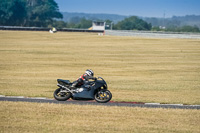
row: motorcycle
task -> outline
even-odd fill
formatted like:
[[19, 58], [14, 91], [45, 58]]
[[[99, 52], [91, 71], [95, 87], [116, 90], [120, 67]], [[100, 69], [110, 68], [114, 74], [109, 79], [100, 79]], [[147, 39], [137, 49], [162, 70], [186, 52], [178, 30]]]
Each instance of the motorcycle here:
[[107, 84], [103, 78], [102, 77], [98, 77], [97, 80], [87, 81], [82, 85], [77, 87], [74, 89], [72, 89], [70, 88], [72, 84], [69, 80], [57, 79], [58, 84], [57, 85], [59, 88], [54, 91], [54, 98], [59, 101], [65, 101], [69, 99], [70, 98], [74, 100], [95, 100], [100, 103], [104, 103], [108, 102], [112, 99], [112, 95], [110, 91], [108, 89]]

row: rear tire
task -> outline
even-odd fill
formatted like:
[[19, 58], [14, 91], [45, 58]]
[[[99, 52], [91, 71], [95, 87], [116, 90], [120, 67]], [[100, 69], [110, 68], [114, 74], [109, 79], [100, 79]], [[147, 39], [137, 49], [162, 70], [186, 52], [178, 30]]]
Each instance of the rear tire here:
[[54, 98], [59, 101], [64, 101], [68, 100], [71, 96], [71, 93], [69, 92], [59, 92], [63, 89], [61, 88], [59, 88], [55, 90], [54, 93]]
[[100, 103], [105, 103], [109, 102], [112, 98], [112, 95], [110, 91], [108, 90], [102, 90], [98, 91], [95, 95], [95, 100]]

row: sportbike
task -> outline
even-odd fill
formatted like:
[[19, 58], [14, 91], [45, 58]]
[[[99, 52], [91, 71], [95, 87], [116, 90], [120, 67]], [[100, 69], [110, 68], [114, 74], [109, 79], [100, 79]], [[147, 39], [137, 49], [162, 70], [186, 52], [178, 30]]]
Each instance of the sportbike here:
[[72, 83], [69, 80], [57, 79], [58, 84], [57, 85], [59, 88], [54, 91], [54, 98], [59, 101], [65, 101], [71, 98], [71, 99], [76, 100], [95, 100], [100, 103], [104, 103], [108, 102], [112, 99], [112, 95], [110, 91], [107, 88], [107, 84], [103, 78], [102, 77], [98, 77], [97, 80], [87, 81], [82, 85], [72, 89], [71, 88]]

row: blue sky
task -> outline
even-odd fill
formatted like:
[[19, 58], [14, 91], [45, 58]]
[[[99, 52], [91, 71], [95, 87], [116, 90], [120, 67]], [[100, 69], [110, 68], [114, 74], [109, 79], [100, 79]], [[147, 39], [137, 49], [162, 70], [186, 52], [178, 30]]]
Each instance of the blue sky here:
[[165, 17], [179, 16], [190, 15], [200, 15], [200, 0], [55, 0], [58, 4], [60, 11], [65, 12], [70, 12], [97, 13], [117, 14], [122, 15], [133, 15], [145, 17], [163, 17], [165, 12]]

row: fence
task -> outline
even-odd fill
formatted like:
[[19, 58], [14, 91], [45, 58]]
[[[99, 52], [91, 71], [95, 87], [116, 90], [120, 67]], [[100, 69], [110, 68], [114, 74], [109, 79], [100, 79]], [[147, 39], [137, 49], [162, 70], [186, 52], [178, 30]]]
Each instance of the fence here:
[[[106, 30], [105, 33], [105, 35], [122, 36], [132, 36], [139, 37], [156, 38], [177, 38], [194, 39], [200, 39], [200, 34], [198, 33], [188, 33], [170, 32], [160, 32], [142, 31], [124, 30]], [[50, 29], [51, 28], [35, 27], [28, 27], [10, 26], [0, 26], [0, 30], [10, 30], [27, 31], [49, 31]], [[62, 28], [58, 28], [57, 31], [66, 32], [83, 32], [100, 33], [104, 33], [104, 31], [102, 30], [97, 30], [79, 29], [74, 29]]]
[[[12, 26], [0, 26], [0, 30], [11, 30], [26, 31], [49, 31], [50, 29], [51, 28], [36, 27], [26, 27]], [[101, 30], [95, 30], [81, 29], [74, 29], [62, 28], [58, 28], [57, 31], [68, 32], [91, 32], [98, 33], [102, 33], [105, 31]]]

